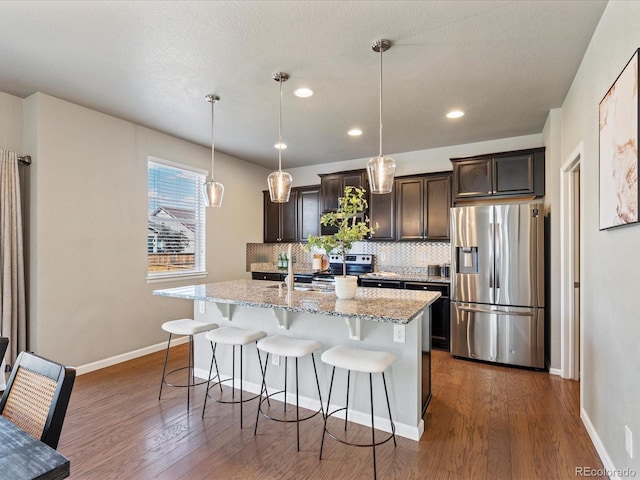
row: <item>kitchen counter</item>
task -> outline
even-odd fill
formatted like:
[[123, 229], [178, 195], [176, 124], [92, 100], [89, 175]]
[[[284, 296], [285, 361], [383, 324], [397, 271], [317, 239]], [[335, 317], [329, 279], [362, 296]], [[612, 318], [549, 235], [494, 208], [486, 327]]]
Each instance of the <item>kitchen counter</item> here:
[[378, 271], [371, 273], [362, 275], [359, 277], [363, 279], [384, 280], [390, 280], [414, 282], [437, 283], [450, 283], [450, 277], [432, 276], [425, 274], [410, 272], [395, 272]]
[[[321, 351], [315, 354], [321, 388], [325, 401], [332, 369], [319, 360], [321, 352], [337, 345], [348, 345], [358, 348], [390, 352], [396, 356], [396, 361], [385, 373], [397, 435], [417, 441], [424, 432], [423, 413], [431, 398], [431, 304], [440, 297], [440, 292], [383, 289], [359, 287], [354, 300], [338, 300], [333, 291], [295, 290], [289, 294], [281, 282], [258, 280], [235, 280], [215, 283], [158, 290], [154, 291], [160, 301], [179, 299], [193, 300], [193, 319], [214, 322], [221, 327], [228, 326], [264, 331], [268, 335], [282, 335], [315, 340], [322, 344]], [[352, 375], [349, 420], [366, 425], [370, 420], [368, 381], [367, 375]], [[318, 410], [319, 405], [313, 373], [309, 376], [310, 359], [301, 359], [302, 374], [299, 392], [301, 407]], [[211, 361], [211, 346], [202, 333], [195, 336], [194, 370], [197, 377], [207, 378]], [[251, 345], [247, 351], [242, 385], [247, 392], [259, 393], [261, 384], [260, 369], [253, 353], [255, 346]], [[231, 377], [232, 371], [232, 348], [220, 344], [215, 352], [222, 379]], [[273, 385], [274, 391], [282, 390], [284, 363], [281, 359], [277, 365], [270, 361], [267, 373], [267, 385]], [[386, 416], [386, 401], [375, 398], [376, 427], [389, 432], [390, 426]], [[345, 384], [341, 381], [333, 386], [335, 398], [346, 398]], [[289, 393], [285, 401], [295, 404], [295, 394]], [[310, 284], [300, 284], [308, 289]]]
[[333, 290], [315, 289], [308, 285], [302, 285], [289, 295], [285, 286], [280, 282], [257, 280], [236, 280], [209, 284], [188, 286], [154, 291], [154, 295], [165, 296], [225, 304], [265, 308], [295, 312], [320, 313], [333, 316], [400, 324], [405, 324], [411, 321], [440, 296], [439, 292], [366, 288], [359, 287], [355, 298], [351, 300], [339, 300]]
[[[277, 268], [277, 264], [271, 263], [266, 262], [264, 263], [252, 263], [250, 270], [251, 272], [266, 273], [282, 273], [286, 275], [288, 272], [287, 268]], [[294, 263], [294, 274], [301, 274], [310, 275], [314, 273], [311, 264], [302, 264]]]
[[[361, 279], [387, 280], [408, 281], [415, 282], [438, 283], [450, 283], [450, 277], [431, 276], [426, 273], [421, 273], [413, 271], [377, 271], [367, 274], [360, 275]], [[266, 273], [287, 273], [287, 269], [278, 269], [276, 265], [272, 263], [264, 262], [266, 263], [251, 263], [251, 272]], [[294, 264], [295, 274], [303, 274], [308, 275], [314, 273], [314, 271], [309, 264]]]

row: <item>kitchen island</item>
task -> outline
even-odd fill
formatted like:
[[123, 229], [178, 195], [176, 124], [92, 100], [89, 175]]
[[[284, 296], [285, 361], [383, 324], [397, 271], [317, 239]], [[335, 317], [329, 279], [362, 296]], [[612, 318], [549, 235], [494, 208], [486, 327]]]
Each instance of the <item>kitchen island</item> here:
[[[232, 325], [237, 327], [263, 330], [270, 335], [280, 334], [320, 341], [324, 350], [336, 345], [347, 344], [354, 347], [392, 352], [398, 357], [387, 373], [387, 381], [397, 434], [418, 441], [424, 430], [422, 415], [431, 396], [430, 383], [430, 305], [440, 296], [438, 292], [360, 288], [353, 300], [339, 300], [331, 290], [304, 284], [289, 292], [281, 282], [254, 280], [231, 281], [158, 290], [154, 291], [154, 295], [194, 300], [194, 319], [213, 321], [221, 326]], [[369, 419], [368, 377], [357, 374], [352, 380], [349, 420], [366, 425]], [[259, 393], [261, 379], [253, 348], [246, 348], [245, 354], [244, 390]], [[195, 338], [195, 364], [197, 377], [206, 378], [211, 360], [211, 348], [202, 334]], [[311, 409], [319, 409], [313, 375], [302, 374], [300, 388], [300, 406]], [[219, 348], [216, 353], [223, 378], [231, 375], [231, 349]], [[385, 418], [386, 404], [382, 402], [383, 395], [377, 395], [381, 403], [376, 403], [376, 426], [383, 430], [390, 430], [389, 422]], [[283, 382], [283, 362], [278, 366], [270, 363], [267, 375], [269, 385], [277, 385]], [[322, 392], [325, 397], [331, 370], [321, 362], [317, 362]], [[334, 384], [334, 397], [338, 403], [345, 399], [344, 382]], [[303, 361], [301, 369], [312, 368]]]

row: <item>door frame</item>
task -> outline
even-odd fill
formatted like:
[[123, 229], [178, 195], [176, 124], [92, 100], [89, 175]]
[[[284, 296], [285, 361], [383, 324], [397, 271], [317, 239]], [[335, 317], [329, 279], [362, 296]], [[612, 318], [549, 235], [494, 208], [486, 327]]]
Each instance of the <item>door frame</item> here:
[[[580, 255], [580, 279], [574, 279], [574, 251], [575, 241], [574, 234], [575, 190], [574, 173], [579, 169], [579, 179], [582, 192], [584, 183], [584, 169], [582, 168], [584, 156], [584, 142], [580, 141], [562, 165], [560, 170], [561, 190], [560, 206], [561, 212], [560, 252], [561, 264], [560, 307], [561, 319], [561, 377], [579, 380], [581, 372], [583, 346], [582, 339], [583, 295], [581, 291], [579, 305], [580, 312], [577, 326], [574, 317], [574, 282], [578, 281], [582, 290], [583, 281], [583, 255]], [[580, 192], [579, 203], [579, 212], [582, 217], [584, 210], [584, 195]], [[581, 249], [583, 245], [583, 222], [580, 220], [579, 243]], [[580, 363], [576, 362], [576, 345], [579, 345]]]

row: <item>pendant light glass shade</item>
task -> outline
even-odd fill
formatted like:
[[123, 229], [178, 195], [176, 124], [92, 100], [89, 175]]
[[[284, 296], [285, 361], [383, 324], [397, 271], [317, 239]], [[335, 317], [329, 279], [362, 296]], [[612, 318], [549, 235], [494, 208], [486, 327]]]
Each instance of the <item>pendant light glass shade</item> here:
[[396, 163], [391, 157], [383, 156], [378, 156], [370, 159], [367, 164], [367, 171], [370, 189], [370, 192], [376, 194], [386, 194], [391, 192], [393, 187], [396, 167]]
[[289, 173], [281, 171], [273, 171], [268, 177], [268, 182], [270, 197], [271, 201], [275, 203], [285, 203], [289, 201], [292, 182], [292, 177]]
[[380, 134], [379, 143], [379, 155], [370, 159], [367, 164], [367, 172], [369, 181], [370, 193], [375, 194], [386, 194], [391, 192], [393, 188], [396, 163], [391, 157], [383, 156], [382, 151], [382, 131], [383, 127], [382, 120], [382, 85], [383, 81], [382, 70], [382, 53], [391, 47], [391, 41], [384, 39], [373, 42], [372, 49], [376, 52], [380, 52], [380, 82], [379, 105], [379, 130]]
[[211, 180], [207, 181], [202, 187], [205, 206], [210, 207], [221, 207], [224, 193], [224, 186], [220, 183], [215, 181], [214, 176], [214, 158], [215, 154], [214, 143], [214, 106], [220, 99], [220, 97], [216, 95], [211, 94], [206, 96], [206, 100], [210, 102], [212, 111], [211, 114], [211, 142], [212, 146], [211, 151], [212, 151]]
[[[271, 173], [268, 177], [268, 185], [271, 201], [275, 203], [285, 203], [289, 201], [292, 182], [292, 176], [288, 173], [282, 171], [281, 164], [282, 148], [278, 148], [278, 170]], [[280, 87], [279, 110], [279, 134], [278, 145], [283, 145], [282, 132], [282, 83], [288, 80], [289, 76], [288, 73], [278, 72], [273, 75], [273, 79], [279, 82]]]

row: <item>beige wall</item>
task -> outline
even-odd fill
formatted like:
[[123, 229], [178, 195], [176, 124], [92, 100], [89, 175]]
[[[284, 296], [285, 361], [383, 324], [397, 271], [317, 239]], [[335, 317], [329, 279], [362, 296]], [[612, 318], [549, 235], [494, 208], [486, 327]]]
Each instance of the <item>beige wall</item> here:
[[0, 93], [0, 149], [17, 152], [19, 156], [23, 154], [23, 103], [20, 98], [1, 92]]
[[542, 133], [543, 141], [546, 148], [545, 153], [545, 216], [550, 214], [550, 228], [546, 233], [549, 237], [550, 251], [545, 252], [550, 265], [550, 272], [546, 272], [549, 279], [548, 289], [550, 300], [545, 306], [549, 318], [551, 331], [549, 336], [550, 344], [546, 346], [550, 351], [551, 368], [557, 371], [561, 368], [561, 347], [560, 284], [561, 265], [560, 252], [560, 169], [564, 160], [561, 156], [561, 120], [562, 114], [561, 109], [554, 109], [550, 111]]
[[167, 340], [159, 325], [166, 320], [192, 316], [192, 302], [152, 296], [153, 289], [234, 278], [245, 278], [245, 241], [260, 241], [262, 233], [262, 189], [268, 171], [222, 154], [216, 155], [216, 175], [226, 188], [224, 207], [218, 210], [209, 209], [207, 215], [207, 260], [208, 278], [149, 284], [146, 280], [147, 180], [147, 156], [151, 155], [205, 169], [210, 169], [210, 150], [44, 94], [34, 94], [25, 100], [25, 146], [34, 159], [31, 171], [33, 189], [31, 210], [30, 331], [31, 348], [41, 354], [72, 365], [83, 365], [144, 348]]
[[[640, 224], [599, 232], [599, 190], [598, 157], [599, 147], [598, 104], [640, 44], [640, 2], [610, 1], [605, 10], [562, 107], [562, 158], [567, 158], [580, 141], [584, 141], [583, 176], [582, 191], [584, 196], [583, 221], [583, 261], [582, 280], [583, 312], [582, 413], [608, 468], [633, 468], [636, 476], [640, 471], [640, 410], [637, 405], [640, 394], [640, 319], [637, 300], [640, 284], [638, 245], [640, 238]], [[629, 426], [635, 437], [634, 459], [630, 459], [625, 452], [624, 425]]]

